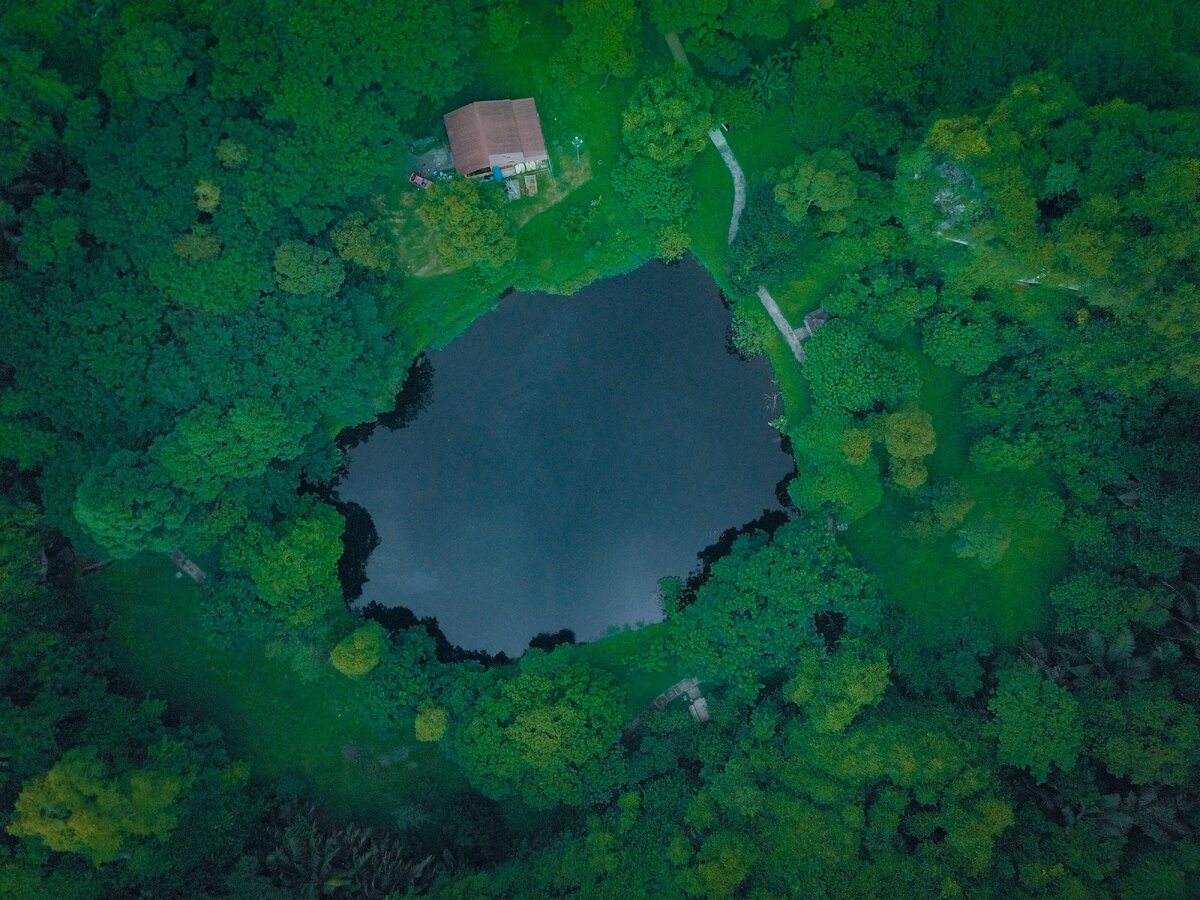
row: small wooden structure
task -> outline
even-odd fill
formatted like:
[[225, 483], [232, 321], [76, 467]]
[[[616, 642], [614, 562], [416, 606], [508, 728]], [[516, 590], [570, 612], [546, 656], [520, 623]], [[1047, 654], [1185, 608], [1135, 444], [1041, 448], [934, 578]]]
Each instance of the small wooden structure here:
[[707, 702], [699, 689], [700, 679], [695, 677], [681, 680], [658, 695], [630, 724], [625, 731], [623, 736], [626, 740], [634, 735], [648, 715], [662, 709], [677, 697], [685, 695], [688, 697], [688, 709], [694, 721], [701, 724], [707, 723], [710, 719]]
[[805, 315], [802, 329], [796, 329], [801, 341], [810, 337], [820, 328], [829, 322], [832, 317], [827, 311], [820, 307]]
[[205, 572], [197, 565], [185, 556], [181, 550], [176, 549], [169, 554], [169, 558], [180, 570], [184, 574], [188, 575], [194, 581], [199, 584], [204, 583], [207, 577]]

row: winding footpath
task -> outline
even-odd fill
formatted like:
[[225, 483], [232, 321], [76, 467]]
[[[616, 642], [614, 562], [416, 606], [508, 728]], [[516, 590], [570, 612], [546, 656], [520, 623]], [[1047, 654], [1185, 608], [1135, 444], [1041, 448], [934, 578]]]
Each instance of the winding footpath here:
[[734, 186], [734, 200], [727, 240], [727, 244], [732, 244], [736, 237], [739, 226], [740, 218], [745, 207], [746, 195], [745, 177], [743, 171], [725, 137], [719, 128], [714, 128], [708, 132], [709, 137], [723, 159], [733, 178]]
[[757, 290], [758, 297], [774, 323], [784, 338], [798, 362], [803, 363], [806, 355], [802, 344], [803, 339], [789, 323], [775, 300], [764, 285], [760, 285]]
[[[707, 134], [730, 172], [734, 183], [734, 199], [727, 239], [727, 244], [732, 244], [736, 237], [746, 200], [746, 184], [744, 172], [720, 128], [713, 128]], [[775, 300], [764, 285], [760, 285], [757, 290], [760, 301], [787, 343], [797, 361], [803, 363], [805, 356], [801, 336], [793, 329]], [[670, 32], [665, 35], [666, 42], [675, 61], [692, 69], [677, 33]]]

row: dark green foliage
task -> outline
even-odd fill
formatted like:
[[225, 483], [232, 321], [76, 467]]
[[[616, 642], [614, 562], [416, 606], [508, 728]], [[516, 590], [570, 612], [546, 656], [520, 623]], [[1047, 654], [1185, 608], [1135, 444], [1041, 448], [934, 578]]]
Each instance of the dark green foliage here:
[[373, 829], [352, 825], [339, 826], [323, 821], [315, 808], [310, 807], [287, 819], [288, 810], [280, 810], [279, 821], [265, 838], [271, 848], [264, 858], [264, 868], [272, 883], [284, 891], [287, 896], [324, 897], [350, 893], [357, 897], [381, 900], [405, 892], [423, 892], [439, 872], [448, 868], [447, 862], [428, 854], [422, 858], [402, 837], [394, 834], [378, 834]]
[[919, 381], [916, 368], [910, 357], [886, 349], [860, 328], [847, 321], [835, 320], [818, 331], [805, 345], [806, 355], [804, 374], [808, 380], [816, 407], [829, 410], [842, 410], [853, 413], [875, 411], [882, 407], [894, 407], [915, 396]]
[[738, 538], [729, 556], [716, 563], [694, 602], [670, 620], [683, 653], [702, 673], [728, 681], [741, 694], [754, 691], [762, 678], [792, 663], [801, 648], [822, 643], [818, 622], [822, 616], [835, 615], [843, 618], [852, 632], [874, 627], [879, 617], [879, 600], [874, 583], [864, 572], [852, 566], [847, 553], [837, 545], [824, 522], [800, 521], [783, 526], [769, 539], [760, 533]]
[[673, 221], [685, 218], [694, 204], [694, 196], [691, 187], [680, 175], [645, 156], [622, 156], [613, 173], [614, 188], [626, 197], [631, 206], [650, 221]]
[[[0, 894], [17, 897], [572, 896], [671, 897], [1186, 896], [1197, 881], [1200, 654], [1195, 555], [1200, 538], [1198, 343], [1200, 21], [1190, 0], [1069, 0], [649, 2], [649, 22], [680, 34], [698, 69], [638, 70], [666, 50], [629, 1], [551, 5], [435, 0], [82, 4], [12, 0], [0, 13], [0, 538]], [[562, 235], [582, 245], [620, 208], [620, 247], [675, 259], [702, 230], [691, 211], [716, 206], [701, 158], [716, 108], [730, 135], [751, 182], [737, 243], [696, 249], [743, 301], [767, 282], [793, 320], [820, 303], [835, 319], [808, 341], [801, 368], [775, 357], [798, 474], [788, 489], [802, 514], [774, 532], [743, 535], [698, 581], [662, 583], [665, 625], [578, 648], [548, 638], [518, 663], [466, 660], [427, 619], [372, 607], [367, 625], [344, 609], [337, 577], [345, 520], [323, 497], [342, 461], [331, 436], [393, 404], [410, 361], [432, 341], [445, 343], [523, 269], [525, 222], [495, 187], [457, 180], [411, 196], [448, 277], [405, 271], [385, 211], [409, 166], [408, 143], [457, 100], [532, 87], [548, 123], [626, 104], [623, 120], [598, 123], [592, 186], [562, 205]], [[361, 731], [334, 764], [307, 758], [283, 792], [304, 794], [320, 778], [384, 784], [402, 754], [428, 797], [387, 811], [405, 833], [374, 830], [271, 799], [263, 787], [284, 757], [257, 746], [248, 765], [230, 762], [214, 729], [190, 721], [194, 696], [149, 701], [109, 660], [105, 615], [92, 618], [68, 543], [80, 554], [123, 560], [182, 547], [211, 572], [194, 613], [205, 636], [248, 656], [268, 651], [306, 684], [337, 680], [335, 714]], [[620, 740], [647, 697], [684, 675], [701, 675], [713, 721], [699, 727], [675, 702]], [[856, 563], [858, 529], [919, 562], [926, 617], [899, 612], [904, 568]], [[1041, 635], [1008, 633], [990, 604], [999, 583], [1023, 611], [1047, 609]], [[770, 323], [740, 317], [739, 347], [776, 354]], [[479, 872], [452, 870], [437, 831]], [[1045, 590], [1022, 588], [1040, 565]]]
[[800, 269], [812, 252], [810, 230], [786, 217], [781, 206], [773, 198], [771, 190], [766, 184], [748, 186], [747, 206], [732, 251], [730, 276], [736, 286], [751, 295], [760, 283], [773, 281]]

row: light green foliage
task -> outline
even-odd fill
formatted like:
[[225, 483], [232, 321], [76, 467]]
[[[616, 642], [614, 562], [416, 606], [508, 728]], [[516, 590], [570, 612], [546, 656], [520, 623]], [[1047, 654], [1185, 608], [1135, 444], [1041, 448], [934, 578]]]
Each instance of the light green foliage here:
[[615, 679], [602, 670], [566, 663], [561, 653], [548, 655], [529, 653], [523, 660], [521, 672], [509, 678], [498, 680], [479, 698], [454, 715], [450, 740], [453, 753], [478, 788], [491, 797], [514, 797], [537, 809], [548, 809], [561, 804], [579, 806], [607, 800], [625, 777], [625, 761], [618, 742], [626, 717], [624, 697]]
[[[827, 504], [835, 510], [838, 517], [848, 522], [857, 520], [880, 504], [883, 494], [878, 463], [870, 453], [871, 435], [853, 424], [849, 417], [817, 412], [804, 419], [801, 426], [789, 432], [795, 458], [804, 475], [793, 480], [788, 487], [793, 500], [800, 508], [814, 512], [823, 509]], [[847, 433], [851, 433], [849, 453], [845, 444]]]
[[965, 116], [935, 121], [925, 141], [926, 157], [905, 164], [914, 174], [903, 182], [916, 203], [909, 225], [917, 233], [953, 234], [970, 245], [958, 267], [971, 282], [1009, 291], [1014, 281], [1068, 286], [1092, 305], [1107, 308], [1121, 324], [1119, 335], [1084, 314], [1076, 341], [1077, 365], [1092, 369], [1103, 368], [1106, 380], [1128, 391], [1167, 376], [1193, 380], [1199, 370], [1193, 350], [1180, 348], [1200, 327], [1184, 298], [1196, 293], [1196, 272], [1180, 262], [1200, 250], [1200, 217], [1194, 203], [1178, 203], [1200, 190], [1200, 162], [1193, 157], [1200, 117], [1175, 110], [1152, 110], [1120, 99], [1087, 108], [1072, 85], [1055, 76], [1043, 73], [1015, 81], [1011, 91], [983, 117]]
[[1007, 526], [990, 518], [982, 517], [969, 522], [957, 532], [954, 548], [956, 555], [963, 558], [974, 559], [985, 569], [992, 568], [1002, 560], [1007, 552], [1012, 539], [1012, 532]]
[[853, 465], [863, 465], [869, 457], [873, 441], [871, 433], [865, 429], [858, 427], [847, 427], [841, 434], [840, 446], [847, 461]]
[[706, 144], [708, 131], [713, 123], [711, 90], [691, 74], [684, 66], [674, 65], [664, 73], [647, 77], [639, 83], [621, 121], [622, 135], [626, 145], [634, 156], [642, 156], [665, 168], [678, 169], [687, 165]]
[[879, 703], [889, 682], [890, 667], [883, 648], [871, 647], [862, 640], [843, 641], [835, 653], [827, 653], [817, 648], [804, 648], [797, 654], [796, 673], [784, 688], [786, 696], [805, 711], [816, 732], [825, 734], [844, 732], [861, 710]]
[[333, 666], [344, 675], [353, 678], [359, 678], [371, 672], [379, 663], [388, 646], [386, 632], [378, 623], [372, 622], [357, 629], [337, 644], [330, 652], [330, 660]]
[[563, 57], [560, 64], [569, 80], [576, 81], [575, 72], [593, 75], [612, 74], [621, 77], [631, 76], [635, 73], [638, 47], [636, 42], [641, 23], [640, 8], [631, 0], [564, 0], [559, 13], [573, 28], [557, 52]]
[[447, 731], [449, 720], [446, 710], [438, 707], [427, 707], [420, 710], [416, 717], [414, 725], [414, 736], [418, 741], [430, 743], [440, 741]]
[[281, 289], [294, 294], [312, 294], [325, 298], [334, 297], [345, 278], [344, 266], [330, 251], [299, 241], [292, 240], [283, 243], [275, 250], [274, 263], [277, 283]]
[[677, 222], [672, 222], [661, 227], [656, 235], [654, 252], [658, 258], [668, 263], [680, 261], [691, 247], [691, 236], [684, 224]]
[[719, 832], [704, 843], [699, 852], [693, 880], [685, 881], [685, 889], [690, 895], [717, 898], [735, 897], [737, 889], [750, 873], [757, 860], [757, 855], [753, 846], [745, 837], [725, 832]]
[[909, 405], [901, 410], [887, 415], [884, 421], [883, 442], [888, 451], [893, 457], [901, 459], [918, 459], [932, 454], [936, 448], [937, 444], [931, 416], [915, 405]]
[[363, 212], [357, 211], [346, 217], [331, 230], [330, 237], [339, 255], [344, 259], [367, 268], [385, 272], [391, 269], [395, 252], [389, 241], [381, 222], [377, 220], [368, 220]]
[[278, 536], [257, 525], [251, 526], [244, 535], [231, 536], [226, 548], [225, 563], [249, 574], [259, 598], [295, 623], [311, 622], [324, 612], [338, 605], [341, 593], [336, 568], [343, 551], [342, 538], [345, 522], [338, 510], [326, 504], [317, 504], [312, 512], [289, 521]]
[[493, 184], [482, 184], [456, 177], [449, 182], [436, 184], [425, 192], [426, 196], [418, 212], [421, 223], [433, 232], [435, 245], [444, 262], [451, 267], [474, 264], [493, 269], [503, 268], [515, 257], [517, 248], [511, 220], [503, 210], [504, 201], [501, 190]]
[[810, 222], [818, 234], [833, 234], [843, 231], [850, 222], [850, 211], [859, 199], [859, 170], [852, 157], [843, 150], [828, 148], [800, 158], [780, 173], [780, 180], [774, 190], [774, 198], [783, 208], [785, 215], [794, 222]]
[[[1192, 547], [1200, 541], [1192, 383], [1198, 383], [1198, 25], [1191, 0], [1154, 0], [1135, 11], [1114, 0], [875, 0], [827, 2], [652, 0], [651, 21], [680, 35], [709, 86], [678, 68], [632, 87], [616, 78], [666, 51], [628, 0], [548, 7], [463, 0], [229, 0], [183, 4], [10, 0], [0, 25], [0, 453], [21, 466], [0, 506], [0, 814], [16, 832], [0, 864], [0, 894], [27, 897], [284, 895], [292, 888], [355, 893], [314, 828], [290, 835], [315, 872], [280, 887], [259, 867], [273, 823], [202, 721], [186, 725], [187, 761], [167, 764], [152, 746], [165, 730], [160, 707], [110, 692], [109, 648], [137, 683], [231, 722], [264, 779], [292, 770], [334, 806], [390, 815], [418, 790], [462, 864], [499, 867], [440, 878], [432, 892], [453, 896], [1181, 896], [1200, 875], [1200, 854], [1189, 838], [1198, 767]], [[516, 668], [441, 667], [425, 630], [344, 640], [330, 656], [372, 676], [349, 682], [325, 665], [323, 649], [350, 630], [336, 578], [342, 517], [294, 489], [328, 479], [338, 461], [327, 436], [388, 406], [415, 351], [450, 339], [486, 301], [481, 285], [540, 284], [495, 188], [459, 182], [419, 193], [425, 234], [456, 275], [396, 274], [386, 223], [350, 211], [394, 196], [409, 139], [469, 84], [471, 96], [537, 96], [547, 125], [594, 119], [592, 183], [561, 208], [521, 225], [530, 247], [611, 227], [614, 247], [569, 275], [572, 287], [634, 256], [678, 257], [693, 232], [698, 256], [746, 302], [766, 282], [792, 315], [819, 302], [837, 318], [807, 344], [808, 362], [779, 372], [799, 474], [789, 492], [812, 519], [740, 541], [684, 610], [682, 583], [663, 593], [670, 620], [625, 658], [618, 642], [530, 656]], [[57, 528], [83, 553], [123, 558], [182, 545], [211, 571], [205, 588], [120, 563], [83, 581], [80, 602], [36, 583], [39, 546]], [[677, 707], [651, 719], [624, 749], [617, 739], [629, 716], [680, 669], [711, 676], [713, 723], [700, 729]], [[728, 176], [706, 144], [713, 93], [731, 134], [752, 192], [734, 248], [723, 247]], [[451, 763], [426, 747], [415, 787], [405, 767], [346, 765], [346, 749], [413, 737], [433, 742], [502, 807], [471, 801]], [[1031, 622], [1055, 578], [1047, 643], [1022, 642], [1016, 664], [974, 620]], [[590, 805], [526, 841], [527, 809]], [[936, 441], [936, 480], [907, 496], [881, 486], [882, 448], [895, 482], [915, 488]], [[740, 331], [743, 349], [763, 347], [758, 309]], [[91, 603], [114, 614], [101, 648]], [[250, 631], [270, 637], [269, 653], [245, 652]], [[524, 51], [560, 47], [554, 66]], [[890, 663], [901, 686], [884, 700]]]
[[1083, 747], [1081, 711], [1078, 701], [1064, 688], [1024, 665], [1017, 665], [999, 672], [997, 690], [987, 706], [995, 717], [994, 729], [998, 742], [998, 759], [1000, 763], [1028, 769], [1039, 782], [1045, 782], [1053, 767], [1068, 773], [1073, 768]]
[[175, 826], [177, 818], [172, 814], [173, 804], [184, 788], [180, 780], [168, 774], [148, 769], [133, 769], [120, 778], [112, 779], [93, 747], [70, 750], [45, 774], [27, 783], [16, 801], [15, 816], [6, 829], [16, 837], [37, 837], [51, 850], [81, 854], [96, 866], [116, 860], [127, 838], [153, 836], [163, 841]]
[[888, 415], [884, 418], [883, 441], [891, 457], [892, 476], [896, 483], [909, 490], [916, 490], [926, 482], [928, 473], [922, 460], [936, 449], [936, 435], [933, 429], [932, 418], [917, 406], [910, 405], [899, 411]]
[[224, 410], [210, 404], [202, 405], [181, 418], [171, 432], [154, 443], [150, 454], [166, 471], [174, 482], [204, 500], [214, 500], [228, 480], [261, 475], [272, 460], [293, 458], [300, 453], [300, 426], [280, 406], [270, 401], [245, 399]]

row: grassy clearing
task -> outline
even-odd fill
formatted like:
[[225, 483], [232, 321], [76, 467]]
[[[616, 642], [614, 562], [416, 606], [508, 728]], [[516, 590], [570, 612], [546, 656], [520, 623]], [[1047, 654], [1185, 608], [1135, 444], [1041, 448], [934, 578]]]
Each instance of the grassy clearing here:
[[[938, 623], [970, 616], [993, 626], [1000, 641], [1013, 642], [1024, 632], [1040, 630], [1046, 622], [1045, 593], [1065, 569], [1067, 558], [1066, 540], [1055, 532], [1035, 532], [1025, 527], [1014, 531], [1014, 538], [1003, 560], [992, 569], [984, 569], [972, 559], [961, 559], [953, 553], [953, 534], [927, 544], [900, 536], [911, 517], [912, 503], [891, 490], [881, 507], [851, 527], [844, 537], [857, 559], [878, 575], [886, 599], [911, 613], [932, 632]], [[974, 516], [988, 509], [998, 487], [975, 478], [962, 478], [963, 483], [978, 501]]]
[[436, 792], [445, 795], [468, 788], [459, 771], [432, 747], [414, 741], [381, 743], [355, 700], [356, 686], [329, 666], [321, 652], [300, 675], [293, 665], [249, 638], [230, 651], [207, 642], [195, 615], [199, 592], [189, 579], [174, 577], [175, 569], [164, 557], [143, 557], [130, 563], [115, 565], [86, 579], [85, 587], [96, 612], [110, 623], [109, 638], [115, 661], [147, 692], [167, 699], [174, 710], [218, 723], [233, 754], [251, 762], [253, 777], [264, 782], [287, 781], [336, 815], [393, 824], [410, 803]]
[[745, 129], [731, 128], [726, 137], [748, 179], [770, 170], [785, 167], [793, 162], [798, 152], [791, 139], [792, 115], [790, 104], [784, 102], [777, 105], [765, 114], [760, 121]]
[[984, 473], [970, 465], [961, 412], [961, 391], [966, 379], [951, 369], [936, 366], [917, 349], [915, 336], [908, 334], [901, 345], [918, 363], [922, 382], [920, 406], [932, 415], [939, 445], [927, 464], [932, 478], [952, 478], [962, 483], [976, 503], [967, 520], [989, 517], [1010, 528], [1014, 537], [1004, 557], [993, 569], [984, 569], [975, 560], [959, 558], [953, 551], [955, 532], [935, 541], [921, 542], [904, 537], [902, 532], [913, 516], [913, 504], [906, 492], [889, 488], [881, 507], [850, 528], [844, 539], [857, 558], [879, 576], [886, 598], [911, 613], [930, 630], [942, 620], [970, 615], [993, 626], [999, 639], [1010, 643], [1027, 631], [1037, 631], [1046, 625], [1046, 593], [1067, 568], [1067, 540], [1058, 531], [1038, 531], [1015, 519], [1000, 499], [1009, 492], [1054, 487], [1046, 474], [1040, 472]]
[[688, 174], [696, 195], [696, 207], [690, 220], [688, 230], [692, 243], [692, 253], [728, 293], [730, 286], [725, 273], [728, 248], [727, 239], [734, 194], [732, 178], [718, 151], [710, 142], [692, 164]]

